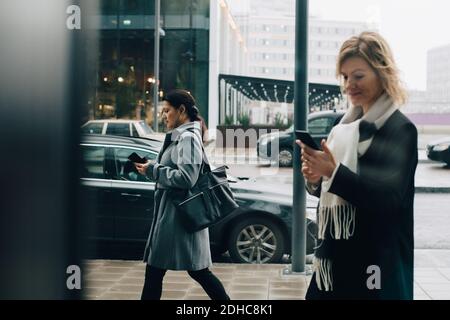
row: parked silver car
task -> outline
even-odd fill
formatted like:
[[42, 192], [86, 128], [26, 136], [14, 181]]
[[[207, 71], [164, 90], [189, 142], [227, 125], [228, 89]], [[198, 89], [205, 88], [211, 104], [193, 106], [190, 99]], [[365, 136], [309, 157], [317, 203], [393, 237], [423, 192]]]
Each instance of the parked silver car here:
[[161, 141], [164, 141], [164, 133], [155, 133], [149, 125], [143, 120], [112, 119], [103, 119], [101, 120], [91, 120], [82, 125], [81, 130], [83, 134], [91, 134], [112, 135], [132, 137], [136, 137], [153, 139]]

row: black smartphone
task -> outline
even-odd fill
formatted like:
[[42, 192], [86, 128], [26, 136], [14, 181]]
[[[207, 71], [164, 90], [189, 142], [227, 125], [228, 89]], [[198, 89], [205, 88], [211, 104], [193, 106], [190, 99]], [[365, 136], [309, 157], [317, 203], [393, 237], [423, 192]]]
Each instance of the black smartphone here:
[[128, 159], [133, 162], [136, 163], [146, 163], [147, 161], [147, 159], [145, 158], [141, 158], [137, 153], [133, 152], [133, 153], [129, 155]]
[[315, 150], [320, 150], [320, 149], [315, 142], [311, 136], [307, 131], [300, 130], [296, 130], [295, 132], [296, 138], [306, 145]]

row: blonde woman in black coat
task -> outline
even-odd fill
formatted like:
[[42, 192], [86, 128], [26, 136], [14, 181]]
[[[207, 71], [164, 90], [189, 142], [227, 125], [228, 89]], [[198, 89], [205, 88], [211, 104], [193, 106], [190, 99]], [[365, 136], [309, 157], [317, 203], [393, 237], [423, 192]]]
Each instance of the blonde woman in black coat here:
[[406, 101], [391, 51], [387, 43], [378, 33], [365, 32], [346, 41], [340, 50], [337, 65], [337, 72], [351, 105], [340, 123], [334, 127], [327, 141], [322, 141], [323, 151], [315, 151], [298, 141], [302, 151], [302, 172], [307, 181], [307, 190], [320, 198], [318, 221], [318, 246], [315, 253], [314, 272], [307, 294], [306, 299], [413, 299], [413, 273], [414, 251], [413, 223], [414, 177], [417, 164], [417, 129], [398, 109]]

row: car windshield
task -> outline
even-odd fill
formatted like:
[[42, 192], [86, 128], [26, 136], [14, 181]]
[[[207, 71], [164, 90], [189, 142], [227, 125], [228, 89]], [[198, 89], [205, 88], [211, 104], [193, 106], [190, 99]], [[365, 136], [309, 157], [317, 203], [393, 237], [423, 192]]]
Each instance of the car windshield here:
[[148, 124], [144, 121], [140, 121], [139, 124], [143, 130], [145, 134], [152, 134], [153, 132], [153, 131]]

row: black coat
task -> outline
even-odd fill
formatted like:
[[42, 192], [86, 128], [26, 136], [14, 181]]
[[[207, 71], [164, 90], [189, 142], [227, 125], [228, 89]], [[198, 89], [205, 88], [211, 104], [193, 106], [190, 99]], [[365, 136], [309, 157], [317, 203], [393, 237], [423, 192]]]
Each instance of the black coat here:
[[[413, 224], [414, 178], [418, 160], [417, 151], [417, 128], [400, 111], [396, 111], [386, 122], [384, 126], [375, 134], [370, 147], [358, 162], [359, 171], [357, 175], [341, 164], [338, 169], [329, 192], [341, 197], [356, 207], [355, 234], [348, 240], [332, 240], [333, 282], [333, 292], [319, 291], [316, 285], [315, 274], [312, 278], [306, 299], [413, 299], [413, 279], [414, 245]], [[366, 281], [375, 273], [367, 268], [375, 265], [380, 269], [381, 289], [369, 289]], [[320, 195], [319, 189], [314, 195]]]

